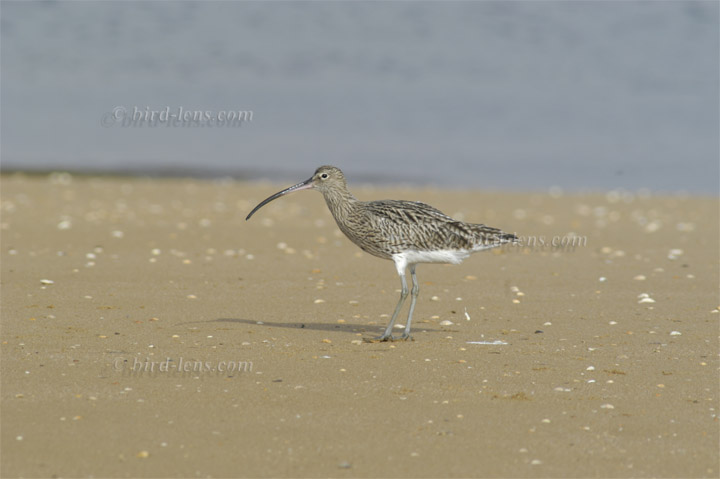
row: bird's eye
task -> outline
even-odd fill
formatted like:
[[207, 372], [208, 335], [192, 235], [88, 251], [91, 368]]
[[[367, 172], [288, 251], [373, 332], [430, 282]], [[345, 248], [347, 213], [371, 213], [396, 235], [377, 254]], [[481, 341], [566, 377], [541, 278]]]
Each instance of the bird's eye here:
[[328, 174], [326, 173], [324, 173], [319, 176], [323, 179], [327, 179], [328, 178]]

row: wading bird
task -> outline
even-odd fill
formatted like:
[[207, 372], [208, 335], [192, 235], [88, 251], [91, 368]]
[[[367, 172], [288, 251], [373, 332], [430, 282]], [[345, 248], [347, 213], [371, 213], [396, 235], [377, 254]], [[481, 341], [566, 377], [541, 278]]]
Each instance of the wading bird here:
[[392, 333], [393, 326], [409, 292], [404, 271], [409, 267], [412, 280], [411, 301], [407, 321], [401, 339], [409, 339], [413, 314], [419, 290], [415, 269], [418, 263], [446, 263], [459, 264], [472, 253], [496, 247], [503, 244], [517, 241], [517, 236], [486, 225], [466, 223], [452, 218], [425, 203], [399, 200], [359, 201], [348, 190], [345, 178], [340, 169], [332, 166], [320, 166], [311, 178], [281, 191], [269, 197], [256, 206], [247, 216], [246, 221], [261, 207], [280, 197], [293, 192], [310, 189], [321, 192], [340, 230], [354, 243], [366, 252], [378, 257], [394, 261], [402, 286], [399, 300], [389, 323], [383, 334], [375, 339], [381, 341], [394, 340]]

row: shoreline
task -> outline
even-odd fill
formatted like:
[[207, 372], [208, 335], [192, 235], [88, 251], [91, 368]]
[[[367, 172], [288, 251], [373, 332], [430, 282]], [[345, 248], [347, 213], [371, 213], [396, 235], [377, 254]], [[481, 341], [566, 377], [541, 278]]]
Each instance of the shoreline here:
[[[312, 171], [301, 172], [245, 170], [229, 171], [209, 171], [205, 169], [162, 167], [144, 170], [132, 169], [101, 169], [95, 170], [67, 168], [63, 169], [44, 168], [32, 169], [9, 168], [0, 166], [0, 177], [24, 176], [31, 177], [42, 177], [66, 174], [79, 179], [90, 179], [95, 178], [141, 180], [186, 180], [207, 182], [230, 181], [239, 183], [284, 185], [299, 181], [310, 176]], [[578, 196], [613, 194], [638, 196], [712, 198], [720, 197], [720, 187], [716, 192], [692, 191], [686, 189], [668, 190], [657, 190], [646, 187], [627, 188], [623, 187], [613, 187], [601, 188], [583, 187], [575, 189], [565, 188], [551, 184], [534, 188], [474, 188], [431, 183], [425, 180], [397, 179], [390, 179], [379, 176], [358, 175], [348, 180], [351, 187], [371, 189], [430, 189], [469, 193], [478, 192], [504, 194], [540, 194]]]

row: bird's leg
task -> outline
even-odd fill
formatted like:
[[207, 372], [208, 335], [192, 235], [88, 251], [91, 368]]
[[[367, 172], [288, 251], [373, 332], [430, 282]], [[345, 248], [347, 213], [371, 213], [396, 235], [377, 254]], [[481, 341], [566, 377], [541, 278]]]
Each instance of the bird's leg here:
[[416, 265], [412, 264], [410, 268], [413, 286], [411, 292], [411, 300], [409, 312], [407, 321], [405, 329], [401, 339], [405, 340], [412, 339], [410, 335], [410, 331], [411, 327], [412, 317], [419, 291], [419, 286], [417, 278], [415, 273], [415, 269]]
[[389, 323], [385, 331], [381, 336], [375, 339], [382, 341], [394, 340], [392, 334], [392, 330], [397, 317], [401, 309], [408, 294], [408, 289], [406, 280], [404, 272], [400, 275], [402, 287], [399, 300], [396, 306], [395, 310]]

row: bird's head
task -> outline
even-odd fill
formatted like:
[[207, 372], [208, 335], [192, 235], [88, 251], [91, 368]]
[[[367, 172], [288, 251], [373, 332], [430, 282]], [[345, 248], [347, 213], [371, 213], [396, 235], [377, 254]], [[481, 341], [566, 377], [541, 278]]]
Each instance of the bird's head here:
[[313, 176], [306, 180], [283, 190], [267, 198], [257, 205], [247, 216], [245, 220], [249, 220], [252, 215], [264, 205], [280, 197], [293, 192], [309, 189], [314, 189], [319, 191], [324, 194], [335, 189], [346, 190], [346, 180], [341, 170], [337, 167], [325, 165], [317, 168]]
[[336, 167], [327, 165], [319, 167], [308, 181], [312, 183], [311, 188], [322, 192], [334, 189], [346, 189], [346, 180], [341, 170]]

